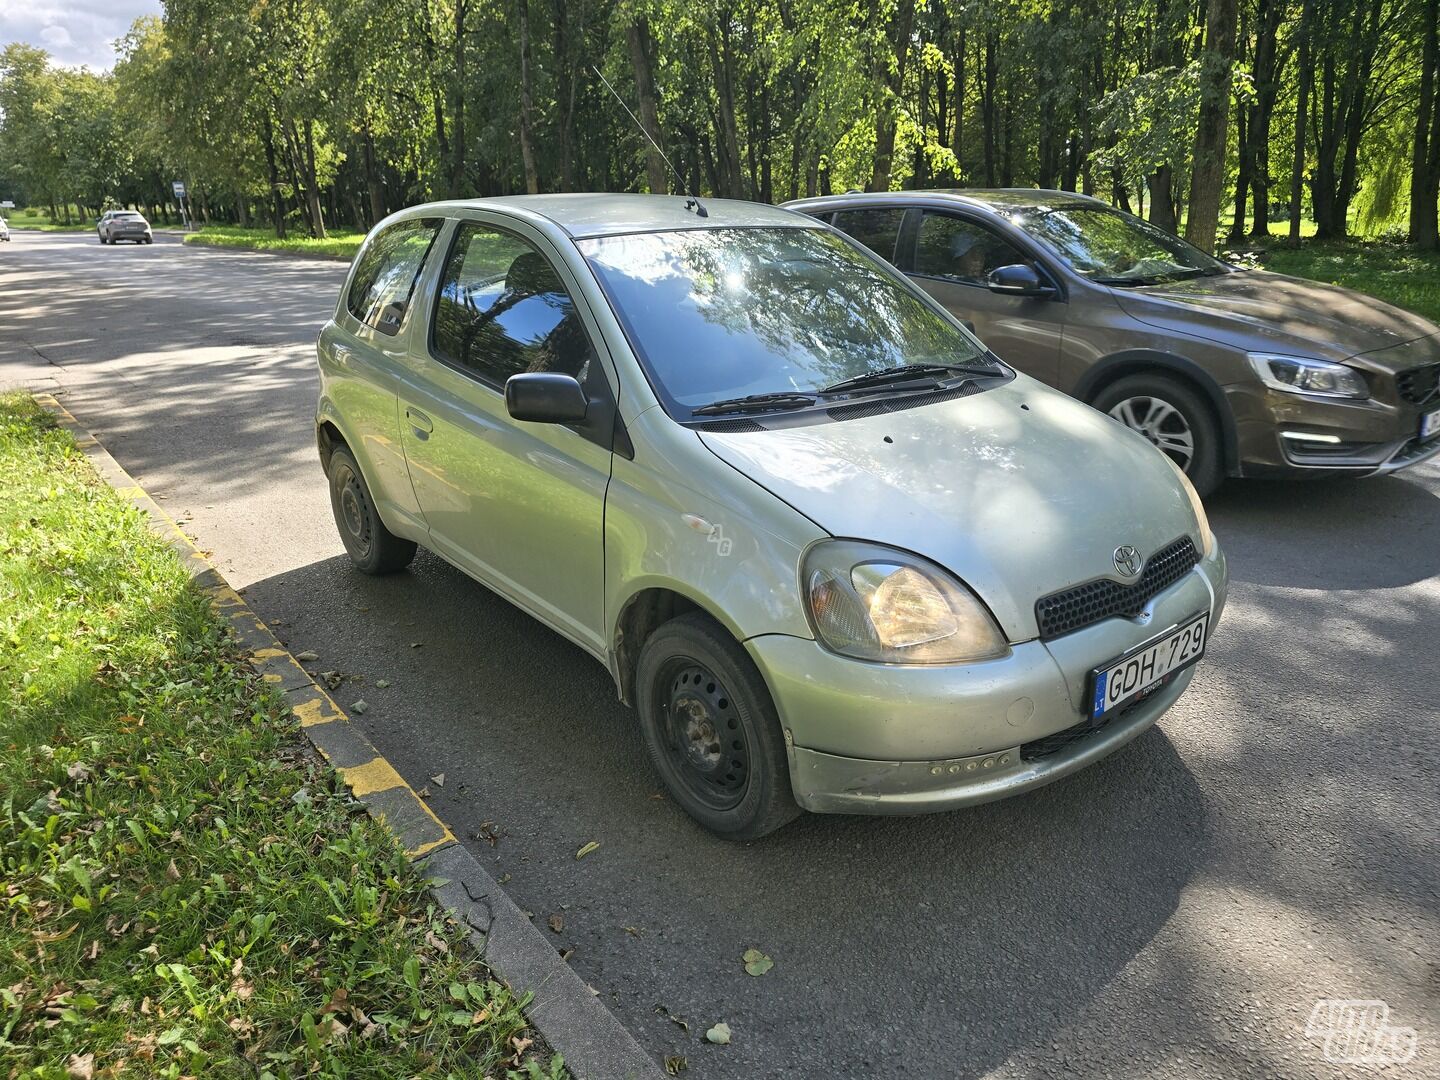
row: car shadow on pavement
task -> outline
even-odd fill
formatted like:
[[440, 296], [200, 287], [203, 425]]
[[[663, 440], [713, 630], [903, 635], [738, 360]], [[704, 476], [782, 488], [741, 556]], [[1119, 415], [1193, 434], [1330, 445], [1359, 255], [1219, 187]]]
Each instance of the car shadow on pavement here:
[[[572, 963], [648, 1048], [659, 1054], [686, 1038], [655, 1007], [704, 1027], [722, 1018], [744, 1035], [697, 1076], [813, 1075], [817, 1061], [849, 1063], [830, 1075], [883, 1075], [906, 1059], [963, 1063], [945, 1075], [979, 1074], [1044, 1038], [1053, 1025], [1099, 992], [1164, 925], [1207, 850], [1206, 809], [1194, 780], [1163, 731], [1154, 730], [1091, 769], [1021, 799], [920, 818], [805, 817], [762, 841], [742, 846], [710, 837], [661, 795], [633, 722], [601, 664], [424, 550], [408, 572], [384, 578], [360, 576], [343, 557], [326, 560], [250, 585], [246, 597], [293, 649], [318, 653], [315, 670], [340, 672], [339, 704], [367, 703], [354, 720], [492, 870], [523, 909], [564, 913], [556, 948], [575, 948]], [[777, 966], [762, 979], [745, 976], [739, 958], [752, 945], [774, 957]], [[591, 839], [602, 847], [581, 861], [575, 852]]]
[[1227, 552], [1232, 579], [1262, 585], [1331, 590], [1396, 588], [1440, 574], [1440, 501], [1433, 466], [1426, 465], [1410, 473], [1377, 478], [1300, 481], [1262, 480], [1230, 481], [1206, 501], [1211, 525]]

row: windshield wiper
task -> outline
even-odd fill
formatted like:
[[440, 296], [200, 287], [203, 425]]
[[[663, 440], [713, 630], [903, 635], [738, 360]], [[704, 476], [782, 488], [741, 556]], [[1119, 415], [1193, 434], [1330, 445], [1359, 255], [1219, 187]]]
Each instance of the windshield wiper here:
[[701, 416], [746, 411], [759, 411], [782, 410], [800, 408], [815, 404], [816, 399], [814, 395], [789, 391], [783, 392], [756, 394], [733, 398], [723, 399], [692, 409], [692, 415]]
[[820, 389], [822, 394], [840, 393], [870, 387], [880, 387], [922, 379], [921, 388], [928, 388], [936, 385], [936, 377], [949, 375], [998, 376], [1003, 372], [997, 367], [975, 365], [923, 363], [919, 364], [899, 365], [863, 373], [828, 385]]

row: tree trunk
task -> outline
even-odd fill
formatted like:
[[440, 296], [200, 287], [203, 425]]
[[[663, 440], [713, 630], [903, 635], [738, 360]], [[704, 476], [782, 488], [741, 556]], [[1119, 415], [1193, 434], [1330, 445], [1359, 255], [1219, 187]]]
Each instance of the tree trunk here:
[[651, 137], [646, 142], [647, 173], [649, 192], [657, 194], [667, 194], [669, 190], [667, 170], [663, 155], [657, 147], [663, 147], [663, 134], [658, 117], [658, 97], [654, 80], [648, 21], [639, 16], [626, 30], [627, 42], [632, 65], [640, 109], [639, 116], [642, 126]]
[[1228, 125], [1238, 9], [1237, 0], [1208, 0], [1205, 47], [1201, 59], [1199, 119], [1196, 132], [1186, 239], [1206, 252], [1214, 252], [1223, 184], [1225, 178]]
[[303, 163], [306, 185], [306, 195], [310, 208], [312, 223], [312, 235], [318, 239], [323, 239], [327, 236], [321, 205], [316, 173], [315, 154], [313, 136], [313, 122], [308, 119], [304, 123], [304, 134], [305, 142]]
[[264, 148], [269, 182], [274, 210], [274, 228], [278, 239], [286, 239], [285, 204], [275, 152], [273, 124], [268, 109], [263, 111], [262, 142]]
[[998, 41], [996, 32], [987, 32], [984, 45], [981, 96], [983, 139], [983, 161], [986, 187], [994, 188], [996, 181], [996, 86], [998, 75], [997, 53]]
[[1436, 100], [1437, 65], [1440, 61], [1440, 0], [1427, 0], [1421, 12], [1422, 62], [1412, 148], [1412, 164], [1410, 185], [1409, 240], [1424, 250], [1432, 250], [1440, 246], [1440, 232], [1437, 228], [1437, 204], [1440, 200], [1440, 114]]
[[1304, 0], [1299, 31], [1299, 54], [1297, 74], [1297, 99], [1293, 142], [1294, 146], [1290, 196], [1288, 237], [1290, 245], [1299, 247], [1302, 214], [1308, 114], [1313, 80], [1312, 68], [1313, 0]]
[[903, 88], [916, 0], [900, 0], [885, 37], [890, 47], [888, 55], [882, 50], [875, 72], [875, 91], [877, 95], [875, 118], [875, 146], [871, 179], [867, 189], [871, 191], [889, 191], [896, 135], [896, 106]]
[[527, 194], [539, 194], [539, 183], [533, 144], [533, 110], [531, 69], [532, 63], [529, 28], [528, 0], [514, 0], [519, 24], [520, 102], [520, 133], [521, 153]]
[[451, 159], [449, 165], [449, 193], [451, 198], [458, 198], [466, 194], [466, 137], [467, 55], [467, 26], [468, 0], [455, 0], [453, 28], [451, 106], [452, 125], [451, 134]]

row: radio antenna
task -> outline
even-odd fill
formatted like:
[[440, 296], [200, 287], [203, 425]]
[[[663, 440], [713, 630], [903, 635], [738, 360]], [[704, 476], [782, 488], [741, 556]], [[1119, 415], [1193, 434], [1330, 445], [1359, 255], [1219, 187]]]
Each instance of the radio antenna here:
[[655, 139], [636, 116], [603, 73], [597, 66], [592, 65], [592, 69], [655, 150], [665, 162], [677, 179], [679, 187], [687, 195], [686, 209], [692, 209], [700, 218], [709, 217], [707, 212], [696, 195], [691, 192], [687, 183]]

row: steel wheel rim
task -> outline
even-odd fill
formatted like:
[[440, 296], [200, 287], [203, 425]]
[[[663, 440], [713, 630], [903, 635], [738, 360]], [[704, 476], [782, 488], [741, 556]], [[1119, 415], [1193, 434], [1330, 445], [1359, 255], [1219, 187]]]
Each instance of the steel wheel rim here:
[[369, 553], [372, 537], [363, 490], [360, 486], [358, 479], [348, 465], [342, 464], [337, 467], [335, 479], [337, 518], [346, 535], [346, 539], [352, 542], [354, 549], [362, 558]]
[[1195, 456], [1194, 432], [1182, 412], [1168, 401], [1154, 396], [1136, 396], [1123, 399], [1109, 409], [1108, 415], [1146, 438], [1187, 472]]
[[732, 809], [741, 802], [747, 790], [751, 756], [745, 729], [732, 696], [718, 677], [703, 664], [683, 656], [666, 663], [657, 680], [662, 711], [661, 740], [668, 766], [685, 790], [705, 806], [720, 811]]

